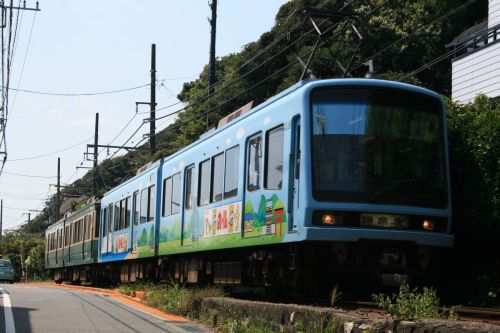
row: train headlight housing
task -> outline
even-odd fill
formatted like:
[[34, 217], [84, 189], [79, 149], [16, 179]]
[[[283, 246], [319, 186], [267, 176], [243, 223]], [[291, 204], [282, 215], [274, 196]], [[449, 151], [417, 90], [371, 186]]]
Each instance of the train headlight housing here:
[[326, 213], [322, 215], [322, 224], [327, 225], [335, 225], [337, 223], [335, 215], [327, 213]]
[[425, 218], [422, 223], [422, 228], [427, 231], [434, 231], [436, 229], [436, 225], [434, 221], [428, 218]]
[[326, 211], [317, 211], [314, 213], [313, 220], [313, 224], [315, 225], [326, 226], [339, 226], [343, 224], [342, 221], [342, 214], [338, 212]]

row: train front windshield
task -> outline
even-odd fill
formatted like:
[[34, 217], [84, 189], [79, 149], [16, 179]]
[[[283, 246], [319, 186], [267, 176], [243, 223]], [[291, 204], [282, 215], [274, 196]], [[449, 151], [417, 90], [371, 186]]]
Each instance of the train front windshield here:
[[323, 201], [357, 202], [381, 204], [409, 205], [426, 207], [443, 208], [447, 206], [446, 175], [444, 149], [444, 140], [441, 103], [431, 96], [395, 89], [367, 87], [338, 87], [314, 90], [311, 95], [312, 157], [313, 196], [316, 200]]

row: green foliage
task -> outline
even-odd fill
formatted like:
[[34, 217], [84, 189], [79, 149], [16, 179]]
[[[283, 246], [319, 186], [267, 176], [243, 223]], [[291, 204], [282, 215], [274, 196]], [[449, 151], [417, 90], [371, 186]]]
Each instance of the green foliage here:
[[472, 104], [460, 105], [447, 100], [448, 114], [449, 144], [451, 164], [455, 231], [461, 237], [484, 239], [498, 238], [500, 233], [500, 103], [483, 95], [479, 95]]
[[208, 297], [221, 297], [225, 295], [220, 288], [215, 287], [195, 288], [187, 288], [181, 287], [176, 281], [163, 282], [157, 285], [147, 282], [138, 281], [133, 283], [124, 283], [119, 286], [119, 291], [124, 294], [131, 295], [136, 291], [140, 290], [146, 292], [145, 304], [170, 313], [197, 318], [199, 315], [199, 309], [202, 299]]
[[7, 232], [2, 238], [3, 257], [11, 260], [15, 273], [15, 279], [18, 280], [27, 273], [28, 279], [43, 280], [47, 278], [45, 267], [44, 268], [45, 260], [44, 254], [45, 252], [45, 243], [43, 238], [39, 235], [30, 234], [19, 231], [14, 231], [10, 232]]
[[422, 293], [416, 288], [412, 290], [406, 282], [402, 283], [398, 294], [394, 294], [390, 296], [382, 294], [372, 295], [373, 300], [378, 303], [379, 307], [387, 311], [392, 316], [398, 319], [409, 320], [417, 320], [427, 318], [441, 318], [441, 315], [439, 311], [439, 300], [434, 289], [424, 287]]

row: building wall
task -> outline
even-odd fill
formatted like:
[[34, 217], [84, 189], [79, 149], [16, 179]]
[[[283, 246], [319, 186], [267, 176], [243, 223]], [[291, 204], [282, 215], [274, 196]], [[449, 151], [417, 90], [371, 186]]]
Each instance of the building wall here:
[[495, 43], [469, 55], [452, 62], [452, 99], [458, 102], [467, 103], [472, 102], [477, 94], [481, 93], [491, 97], [496, 97], [500, 96], [500, 43]]
[[489, 8], [488, 23], [488, 27], [490, 28], [498, 24], [500, 24], [500, 0], [489, 0]]

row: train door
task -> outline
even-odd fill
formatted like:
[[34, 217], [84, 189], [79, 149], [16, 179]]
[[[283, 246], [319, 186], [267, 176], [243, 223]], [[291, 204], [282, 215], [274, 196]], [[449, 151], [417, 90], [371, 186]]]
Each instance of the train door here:
[[262, 160], [263, 156], [262, 151], [262, 134], [260, 133], [248, 139], [246, 150], [246, 158], [245, 195], [244, 214], [243, 237], [259, 236], [258, 230], [260, 217], [258, 213], [259, 207], [254, 204], [260, 202], [261, 193], [260, 193], [262, 173]]
[[181, 246], [188, 246], [192, 245], [193, 226], [194, 224], [195, 215], [194, 184], [195, 181], [194, 176], [194, 169], [195, 171], [194, 165], [186, 168], [184, 175], [184, 189], [183, 212], [182, 217], [181, 240]]
[[294, 217], [294, 213], [299, 207], [300, 193], [299, 189], [300, 173], [300, 168], [301, 150], [300, 146], [301, 140], [300, 129], [301, 131], [300, 116], [296, 116], [292, 121], [291, 141], [289, 165], [289, 186], [288, 207], [287, 211], [288, 215], [288, 231], [295, 231], [297, 226]]

